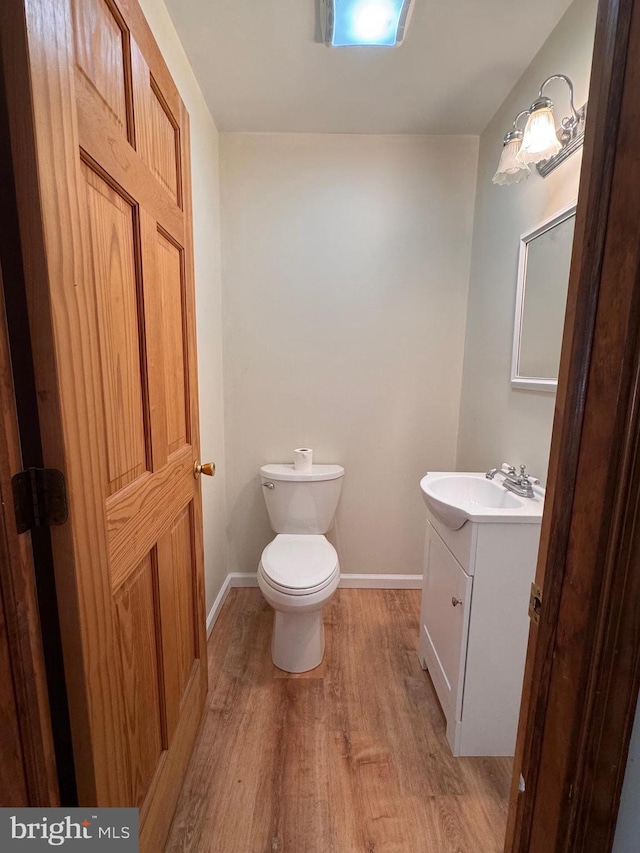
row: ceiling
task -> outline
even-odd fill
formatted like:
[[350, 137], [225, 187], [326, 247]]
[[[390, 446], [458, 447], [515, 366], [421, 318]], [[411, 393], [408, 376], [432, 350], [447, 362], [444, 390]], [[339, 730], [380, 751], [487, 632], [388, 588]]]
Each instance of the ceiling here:
[[165, 0], [216, 123], [220, 131], [356, 133], [480, 134], [570, 4], [570, 0], [466, 0], [417, 0], [404, 44], [397, 48], [353, 48], [331, 49], [317, 42], [317, 0]]

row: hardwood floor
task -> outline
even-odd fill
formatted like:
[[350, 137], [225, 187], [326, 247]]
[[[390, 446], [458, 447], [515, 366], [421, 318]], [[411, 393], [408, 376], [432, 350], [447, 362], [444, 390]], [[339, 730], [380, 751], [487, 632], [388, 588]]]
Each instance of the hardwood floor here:
[[421, 670], [417, 655], [419, 592], [414, 590], [339, 590], [325, 611], [327, 644], [324, 662], [309, 674], [289, 675], [275, 669], [269, 656], [273, 612], [256, 589], [232, 590], [209, 641], [210, 689], [208, 703], [167, 844], [166, 853], [406, 853], [498, 853], [503, 847], [512, 759], [452, 758], [445, 739], [443, 718], [428, 675]]

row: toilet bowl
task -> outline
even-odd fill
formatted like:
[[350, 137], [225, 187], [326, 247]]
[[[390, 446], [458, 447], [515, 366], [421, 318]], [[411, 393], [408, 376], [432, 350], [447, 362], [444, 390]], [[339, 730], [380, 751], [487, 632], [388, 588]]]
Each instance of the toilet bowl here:
[[337, 588], [341, 577], [337, 551], [324, 535], [332, 525], [345, 469], [336, 465], [313, 465], [311, 472], [300, 473], [291, 465], [266, 465], [261, 468], [261, 481], [272, 528], [277, 534], [262, 553], [258, 569], [258, 583], [263, 595], [275, 612], [271, 646], [273, 664], [284, 671], [298, 673], [313, 669], [322, 662], [325, 646], [322, 610]]
[[340, 576], [338, 557], [334, 548], [323, 535], [297, 535], [279, 534], [263, 551], [258, 571], [258, 584], [265, 598], [275, 611], [271, 647], [273, 663], [280, 669], [290, 672], [305, 672], [318, 666], [323, 659], [325, 646], [322, 609], [333, 595], [339, 584]]

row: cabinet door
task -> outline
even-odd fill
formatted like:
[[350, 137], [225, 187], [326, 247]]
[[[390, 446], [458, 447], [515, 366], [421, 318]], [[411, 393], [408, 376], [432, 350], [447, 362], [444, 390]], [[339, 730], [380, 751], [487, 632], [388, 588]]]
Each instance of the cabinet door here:
[[463, 686], [472, 585], [472, 578], [466, 574], [434, 530], [428, 525], [425, 560], [425, 574], [422, 605], [422, 647], [426, 663], [441, 704], [448, 721], [461, 720]]

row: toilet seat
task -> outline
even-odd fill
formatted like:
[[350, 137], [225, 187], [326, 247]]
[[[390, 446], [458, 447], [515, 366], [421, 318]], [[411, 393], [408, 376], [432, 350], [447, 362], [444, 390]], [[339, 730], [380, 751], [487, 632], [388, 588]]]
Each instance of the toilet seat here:
[[338, 557], [335, 549], [323, 535], [305, 534], [279, 534], [263, 551], [260, 565], [264, 579], [273, 589], [291, 595], [307, 595], [320, 591], [331, 583], [339, 570]]

